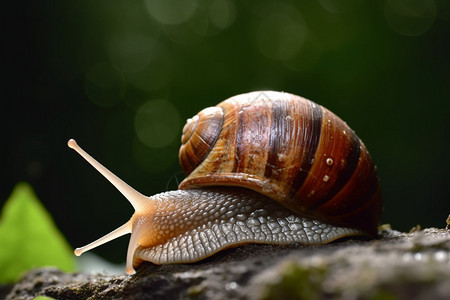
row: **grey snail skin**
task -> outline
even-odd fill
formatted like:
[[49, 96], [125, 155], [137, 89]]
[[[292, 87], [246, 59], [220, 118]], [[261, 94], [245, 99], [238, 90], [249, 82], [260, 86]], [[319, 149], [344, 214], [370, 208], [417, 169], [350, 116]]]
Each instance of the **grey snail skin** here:
[[366, 147], [349, 126], [329, 110], [307, 99], [288, 93], [267, 91], [237, 95], [201, 111], [187, 122], [183, 129], [182, 140], [179, 156], [181, 167], [187, 176], [180, 184], [178, 190], [165, 192], [148, 197], [139, 193], [112, 173], [79, 147], [72, 138], [67, 145], [74, 149], [105, 177], [129, 200], [135, 211], [129, 221], [109, 234], [75, 251], [76, 256], [120, 236], [131, 233], [126, 260], [126, 273], [133, 274], [135, 267], [144, 261], [160, 264], [187, 263], [197, 262], [224, 249], [250, 243], [276, 244], [280, 245], [296, 243], [307, 245], [325, 244], [344, 237], [357, 236], [376, 236], [381, 214], [381, 196], [379, 180], [374, 165]]

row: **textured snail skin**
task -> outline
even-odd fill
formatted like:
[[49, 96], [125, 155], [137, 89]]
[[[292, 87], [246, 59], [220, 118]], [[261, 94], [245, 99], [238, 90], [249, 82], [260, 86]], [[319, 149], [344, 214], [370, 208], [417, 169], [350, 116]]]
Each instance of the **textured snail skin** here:
[[[336, 227], [320, 221], [296, 214], [271, 199], [258, 193], [240, 188], [211, 188], [204, 190], [174, 191], [153, 195], [150, 199], [156, 212], [149, 217], [145, 216], [135, 218], [132, 234], [137, 236], [141, 231], [140, 245], [134, 253], [134, 266], [143, 261], [149, 261], [156, 264], [163, 264], [193, 262], [206, 258], [219, 251], [227, 248], [249, 243], [284, 244], [300, 243], [305, 245], [324, 244], [345, 236], [360, 235], [365, 233], [355, 229]], [[145, 226], [141, 230], [138, 226]]]

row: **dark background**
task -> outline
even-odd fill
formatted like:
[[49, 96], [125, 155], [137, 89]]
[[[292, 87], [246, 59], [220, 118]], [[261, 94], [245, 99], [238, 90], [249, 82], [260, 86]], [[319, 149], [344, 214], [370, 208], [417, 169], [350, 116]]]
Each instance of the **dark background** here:
[[[2, 12], [2, 49], [2, 118], [0, 204], [8, 197], [17, 181], [28, 181], [72, 246], [81, 246], [125, 223], [132, 214], [132, 208], [120, 194], [66, 145], [68, 138], [74, 138], [91, 154], [132, 186], [148, 195], [175, 188], [182, 177], [177, 161], [180, 133], [185, 120], [203, 108], [240, 93], [265, 89], [290, 92], [308, 98], [325, 106], [347, 121], [367, 145], [378, 167], [384, 199], [383, 223], [390, 223], [396, 229], [407, 231], [414, 225], [443, 227], [450, 208], [448, 192], [450, 160], [448, 156], [449, 141], [450, 83], [449, 69], [450, 5], [446, 0], [416, 0], [360, 1], [356, 0], [280, 1], [191, 0], [187, 1], [8, 1]], [[128, 239], [124, 238], [94, 251], [113, 261], [124, 261]], [[157, 109], [143, 123], [140, 118], [144, 109]]]

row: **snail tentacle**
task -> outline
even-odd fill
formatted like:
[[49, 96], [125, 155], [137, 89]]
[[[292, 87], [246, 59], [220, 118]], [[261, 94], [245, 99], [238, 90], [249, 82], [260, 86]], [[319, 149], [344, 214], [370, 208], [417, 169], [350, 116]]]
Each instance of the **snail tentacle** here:
[[132, 205], [136, 211], [144, 211], [148, 209], [148, 198], [137, 191], [130, 186], [122, 180], [101, 164], [86, 152], [78, 145], [74, 139], [70, 139], [68, 142], [68, 146], [73, 149], [79, 154], [90, 164], [119, 190]]
[[76, 256], [80, 256], [81, 254], [108, 242], [124, 235], [131, 233], [132, 229], [132, 225], [130, 221], [127, 222], [120, 227], [116, 229], [108, 234], [102, 237], [87, 245], [75, 249], [74, 252]]

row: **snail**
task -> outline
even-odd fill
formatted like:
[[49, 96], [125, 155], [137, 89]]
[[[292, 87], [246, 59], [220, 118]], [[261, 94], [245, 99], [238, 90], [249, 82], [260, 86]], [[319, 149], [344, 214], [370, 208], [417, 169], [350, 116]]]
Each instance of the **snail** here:
[[349, 126], [329, 110], [309, 100], [289, 93], [266, 91], [238, 95], [201, 111], [187, 122], [183, 129], [179, 159], [181, 167], [187, 176], [180, 184], [178, 190], [165, 192], [148, 197], [137, 192], [82, 150], [72, 138], [67, 144], [79, 153], [103, 175], [127, 198], [136, 211], [129, 221], [112, 232], [86, 246], [74, 250], [77, 256], [91, 249], [123, 235], [131, 233], [126, 260], [126, 273], [133, 274], [135, 267], [145, 260], [156, 264], [189, 263], [199, 261], [224, 249], [250, 243], [283, 244], [299, 243], [307, 245], [326, 244], [342, 237], [359, 236], [376, 236], [381, 213], [381, 197], [379, 180], [374, 165], [366, 147]]

